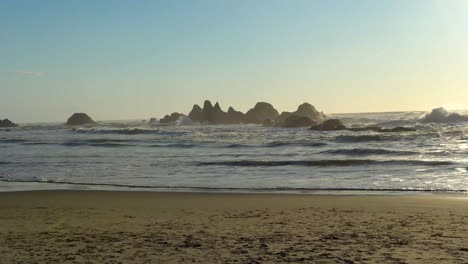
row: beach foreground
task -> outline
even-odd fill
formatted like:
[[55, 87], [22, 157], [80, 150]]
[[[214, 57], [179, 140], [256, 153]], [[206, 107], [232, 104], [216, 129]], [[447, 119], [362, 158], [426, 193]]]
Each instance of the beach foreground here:
[[0, 193], [0, 263], [81, 263], [85, 262], [108, 263], [273, 263], [295, 262], [318, 263], [465, 263], [468, 259], [468, 198], [425, 196], [346, 196], [312, 195], [254, 194], [174, 193], [93, 191], [37, 191], [26, 192]]

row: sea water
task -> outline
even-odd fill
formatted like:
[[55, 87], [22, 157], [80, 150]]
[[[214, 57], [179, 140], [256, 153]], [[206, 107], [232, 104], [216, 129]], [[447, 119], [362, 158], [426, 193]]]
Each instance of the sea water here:
[[468, 192], [468, 123], [446, 124], [424, 124], [420, 122], [421, 112], [400, 112], [396, 113], [339, 114], [330, 117], [339, 118], [348, 126], [378, 125], [389, 128], [399, 126], [415, 127], [417, 132], [395, 132], [381, 133], [369, 131], [361, 132], [340, 131], [330, 132], [319, 132], [304, 128], [274, 128], [255, 125], [223, 125], [157, 126], [139, 121], [119, 122], [101, 122], [94, 126], [71, 127], [60, 124], [24, 124], [20, 127], [0, 130], [0, 191], [35, 189], [91, 188], [95, 189], [126, 188], [132, 190], [157, 190], [176, 191], [191, 190], [234, 191], [262, 191], [266, 192], [289, 191], [338, 191], [342, 190], [395, 192], [414, 191], [445, 191]]

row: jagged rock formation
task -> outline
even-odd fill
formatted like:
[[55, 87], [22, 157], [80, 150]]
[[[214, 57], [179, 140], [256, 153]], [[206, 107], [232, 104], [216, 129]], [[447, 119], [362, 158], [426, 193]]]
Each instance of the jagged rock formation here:
[[185, 116], [186, 115], [179, 113], [175, 112], [170, 115], [166, 115], [164, 118], [160, 119], [160, 123], [163, 124], [165, 124], [175, 122], [179, 120], [180, 118]]
[[93, 121], [87, 114], [83, 113], [74, 113], [67, 121], [66, 125], [83, 125], [90, 124], [94, 124], [97, 123]]
[[294, 116], [290, 116], [283, 122], [282, 127], [288, 128], [299, 127], [308, 127], [317, 125], [318, 123], [314, 121], [307, 117], [303, 116], [298, 116], [292, 115]]
[[283, 127], [284, 125], [285, 120], [289, 117], [294, 116], [302, 117], [306, 117], [313, 121], [317, 123], [321, 123], [326, 117], [323, 113], [316, 110], [315, 107], [308, 103], [302, 103], [295, 112], [282, 112], [280, 116], [275, 120], [275, 126], [279, 127]]
[[214, 108], [209, 100], [205, 100], [204, 104], [203, 109], [198, 105], [194, 105], [192, 110], [189, 114], [189, 118], [193, 121], [195, 122], [206, 123], [210, 124], [213, 123], [214, 117]]
[[468, 122], [468, 116], [464, 116], [457, 113], [450, 113], [445, 109], [441, 107], [442, 108], [438, 108], [434, 109], [429, 113], [424, 116], [420, 121], [424, 123], [453, 123], [464, 122]]
[[203, 115], [204, 117], [203, 110], [199, 105], [195, 104], [192, 109], [188, 116], [191, 120], [195, 122], [200, 122], [200, 124], [203, 120]]
[[259, 102], [251, 109], [245, 114], [245, 123], [259, 124], [263, 124], [265, 120], [270, 119], [270, 120], [274, 120], [278, 118], [279, 114], [277, 110], [270, 104], [265, 102]]
[[245, 114], [239, 111], [236, 111], [233, 107], [229, 107], [227, 114], [228, 114], [228, 119], [230, 124], [240, 124], [245, 122]]
[[229, 107], [228, 111], [224, 112], [218, 102], [213, 106], [209, 100], [205, 100], [203, 108], [196, 104], [193, 107], [188, 116], [188, 118], [194, 122], [202, 124], [260, 124], [264, 126], [297, 127], [312, 126], [321, 122], [325, 117], [324, 113], [319, 112], [311, 105], [307, 103], [300, 105], [296, 111], [292, 113], [288, 112], [283, 112], [280, 117], [278, 112], [271, 104], [264, 102], [259, 102], [245, 114], [239, 111], [236, 111], [233, 107]]
[[204, 120], [208, 122], [209, 123], [215, 124], [214, 119], [215, 114], [214, 113], [214, 108], [210, 101], [209, 100], [205, 100], [203, 108], [203, 114]]
[[215, 109], [209, 100], [205, 100], [203, 107], [203, 110], [200, 106], [196, 105], [195, 104], [192, 110], [189, 114], [189, 117], [192, 121], [207, 124], [217, 124], [216, 119], [222, 117], [223, 113], [218, 103], [216, 103], [216, 111]]
[[228, 123], [228, 118], [227, 113], [222, 110], [218, 102], [217, 101], [213, 108], [212, 121], [215, 124], [224, 124]]
[[382, 132], [380, 133], [389, 132], [412, 132], [417, 130], [415, 128], [401, 127], [397, 127], [389, 129], [382, 128], [377, 126], [357, 127], [348, 128], [338, 119], [328, 119], [330, 120], [326, 120], [321, 124], [316, 125], [311, 127], [310, 129], [316, 131], [339, 131], [346, 130], [356, 132], [365, 131]]
[[244, 113], [237, 111], [233, 108], [229, 106], [228, 112], [224, 112], [221, 108], [220, 104], [218, 102], [213, 106], [209, 100], [205, 100], [204, 104], [202, 109], [199, 105], [194, 105], [192, 110], [188, 116], [192, 121], [201, 123], [202, 124], [239, 124], [244, 122], [245, 118]]
[[17, 125], [8, 119], [3, 119], [5, 120], [0, 120], [0, 128], [12, 127], [16, 127]]

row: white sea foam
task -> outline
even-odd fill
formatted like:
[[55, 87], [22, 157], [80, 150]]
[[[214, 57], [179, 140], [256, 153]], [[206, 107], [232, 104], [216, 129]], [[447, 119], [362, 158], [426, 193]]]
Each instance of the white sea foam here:
[[440, 108], [436, 108], [431, 111], [431, 112], [426, 114], [422, 117], [421, 117], [420, 121], [424, 123], [453, 123], [468, 122], [468, 116], [462, 115], [458, 113], [453, 112], [451, 113], [441, 106]]

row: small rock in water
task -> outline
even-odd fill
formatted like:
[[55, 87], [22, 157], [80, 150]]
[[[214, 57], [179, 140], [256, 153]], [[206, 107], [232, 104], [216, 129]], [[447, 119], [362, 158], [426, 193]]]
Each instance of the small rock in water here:
[[94, 124], [96, 123], [85, 113], [74, 113], [67, 121], [66, 125], [79, 125]]
[[178, 121], [180, 118], [186, 116], [180, 113], [175, 112], [170, 115], [167, 115], [163, 118], [160, 121], [161, 124], [168, 123], [170, 123]]
[[345, 130], [349, 129], [345, 126], [343, 124], [340, 119], [327, 119], [329, 120], [325, 120], [322, 124], [316, 125], [311, 127], [311, 130], [318, 131], [334, 131]]
[[17, 125], [8, 119], [3, 119], [5, 120], [0, 120], [0, 127], [16, 127]]
[[317, 111], [314, 106], [308, 103], [304, 103], [300, 105], [299, 105], [296, 111], [294, 112], [282, 112], [280, 116], [275, 120], [275, 126], [280, 127], [284, 127], [284, 123], [289, 117], [294, 116], [306, 117], [310, 119], [316, 123], [316, 124], [322, 122], [326, 117], [324, 113], [322, 112]]
[[270, 104], [265, 102], [258, 102], [256, 105], [245, 114], [245, 122], [248, 123], [259, 124], [263, 124], [263, 123], [266, 119], [275, 120], [279, 115], [278, 111]]

